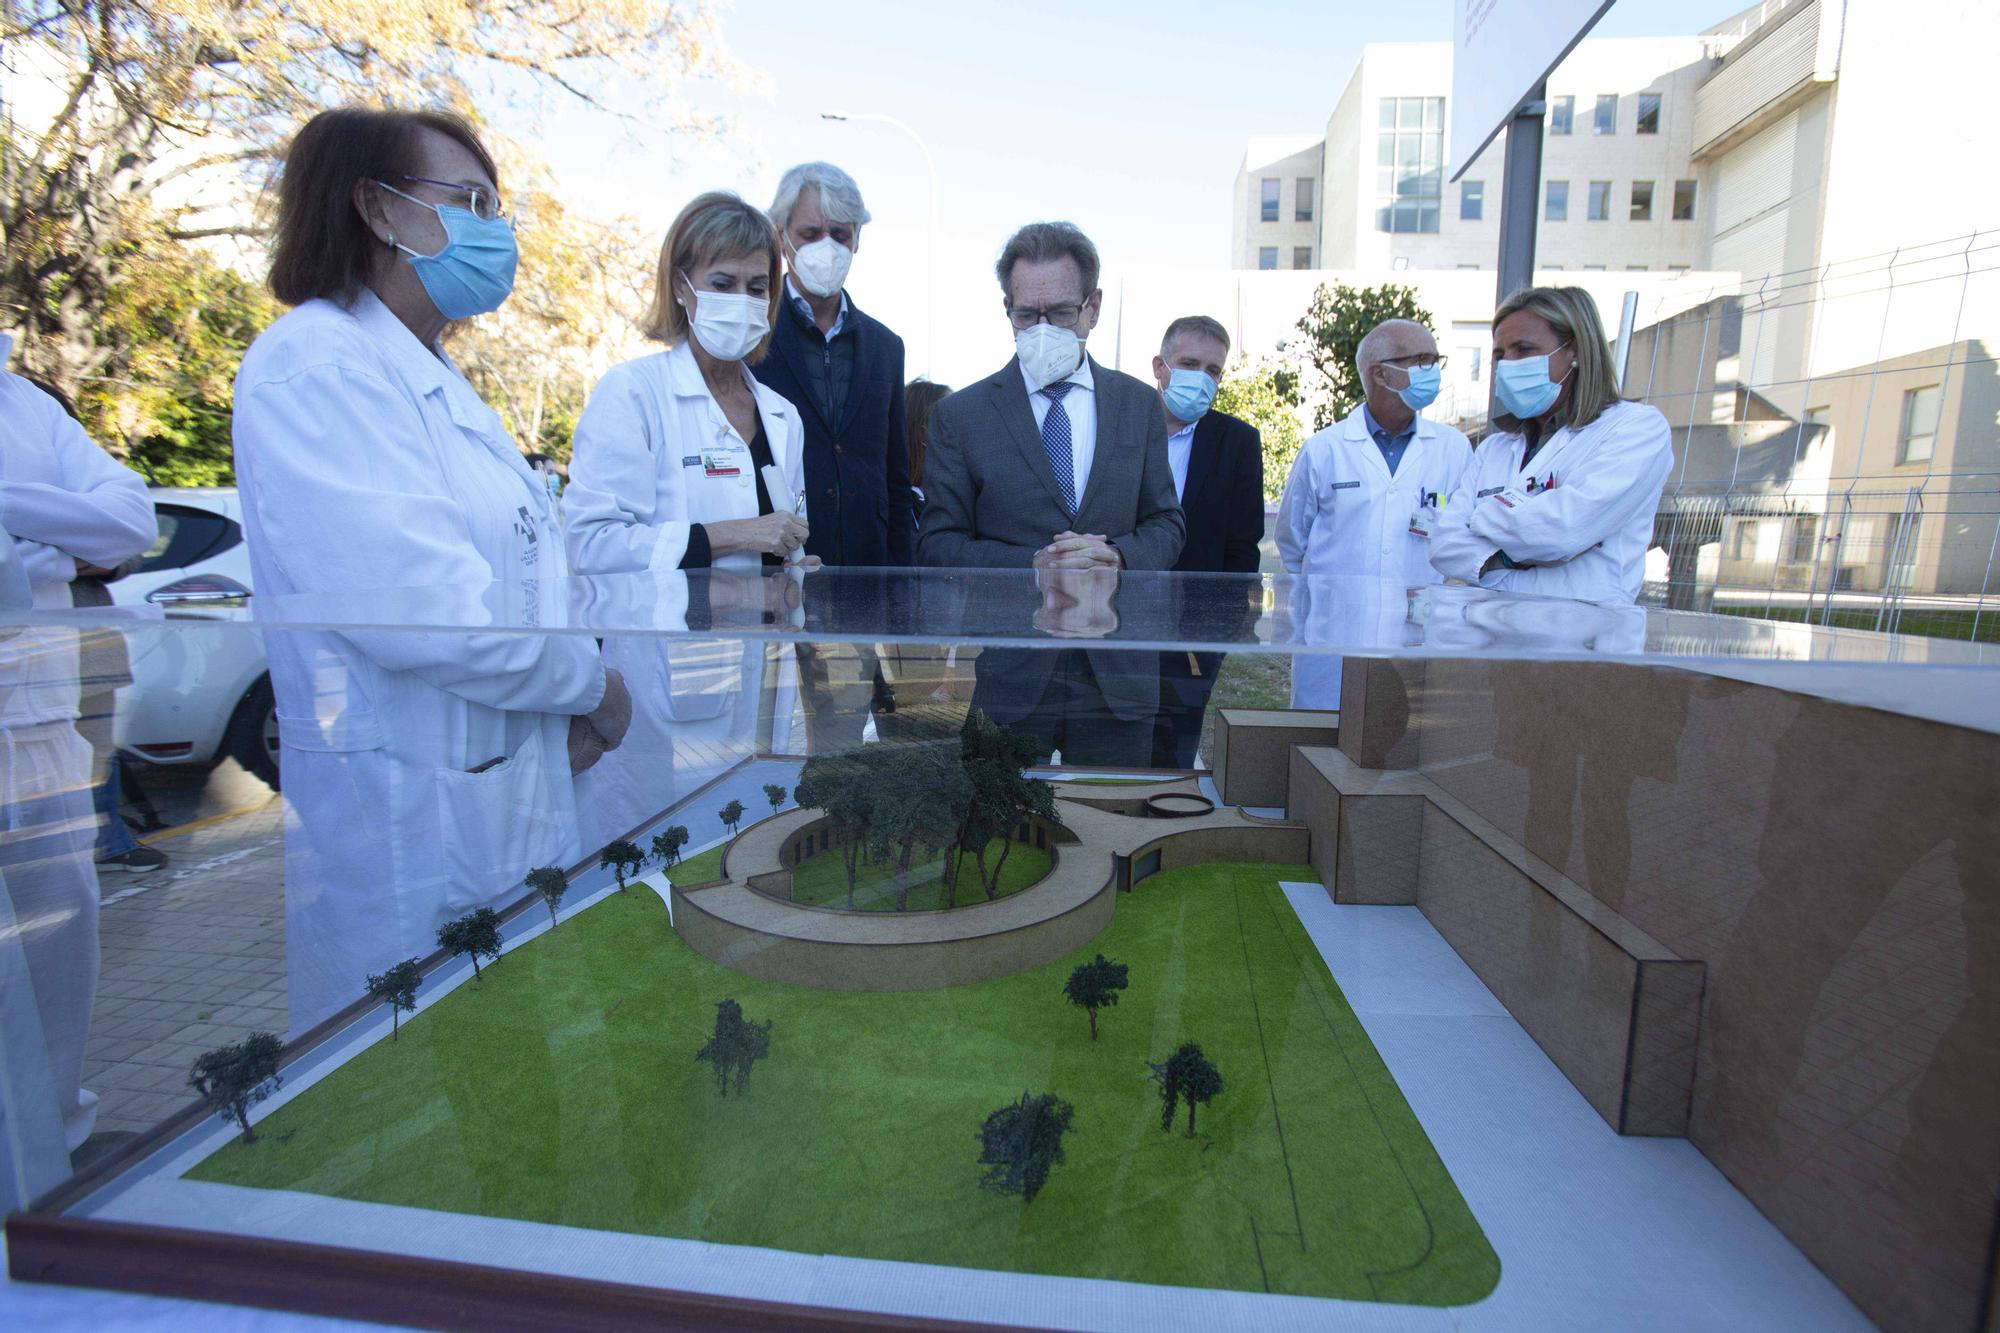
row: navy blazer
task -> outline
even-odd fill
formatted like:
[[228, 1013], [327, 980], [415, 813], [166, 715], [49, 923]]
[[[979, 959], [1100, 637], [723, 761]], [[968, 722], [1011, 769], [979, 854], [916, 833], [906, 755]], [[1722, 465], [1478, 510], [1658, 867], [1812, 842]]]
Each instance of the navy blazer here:
[[[777, 312], [770, 354], [753, 370], [758, 380], [795, 404], [804, 427], [804, 476], [810, 532], [805, 550], [830, 565], [906, 566], [914, 563], [915, 518], [910, 485], [905, 424], [904, 343], [884, 325], [861, 311], [849, 300], [846, 317], [857, 329], [853, 374], [839, 421], [828, 421], [811, 391], [804, 358], [821, 354], [788, 307]], [[781, 290], [780, 301], [789, 307], [790, 290]]]
[[1185, 545], [1173, 570], [1187, 572], [1256, 572], [1260, 563], [1259, 545], [1264, 533], [1263, 459], [1260, 432], [1248, 422], [1213, 409], [1200, 418], [1195, 427], [1182, 503], [1186, 527]]

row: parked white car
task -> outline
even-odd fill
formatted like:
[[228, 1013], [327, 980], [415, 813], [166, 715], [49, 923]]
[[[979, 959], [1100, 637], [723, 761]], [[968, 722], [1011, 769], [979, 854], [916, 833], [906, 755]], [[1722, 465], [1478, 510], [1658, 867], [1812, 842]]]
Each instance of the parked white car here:
[[277, 726], [262, 634], [244, 623], [252, 590], [237, 490], [230, 488], [153, 488], [161, 535], [135, 572], [108, 586], [117, 605], [158, 605], [169, 618], [218, 621], [213, 633], [165, 633], [136, 628], [128, 634], [134, 683], [120, 693], [115, 734], [119, 749], [148, 763], [209, 765], [229, 756], [275, 789], [278, 785]]

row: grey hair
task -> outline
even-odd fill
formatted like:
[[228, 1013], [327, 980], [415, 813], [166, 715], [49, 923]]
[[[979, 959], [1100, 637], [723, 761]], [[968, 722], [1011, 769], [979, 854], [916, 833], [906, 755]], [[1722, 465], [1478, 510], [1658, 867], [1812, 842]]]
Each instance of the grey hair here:
[[996, 263], [996, 275], [1008, 302], [1012, 302], [1011, 271], [1019, 261], [1044, 262], [1070, 257], [1076, 264], [1082, 276], [1082, 299], [1086, 299], [1097, 290], [1101, 267], [1097, 248], [1073, 222], [1032, 222], [1021, 228], [1009, 238]]
[[787, 228], [801, 196], [807, 188], [819, 190], [820, 209], [828, 221], [850, 224], [858, 229], [872, 220], [857, 184], [844, 170], [822, 160], [795, 165], [784, 173], [768, 214], [782, 232]]
[[1231, 341], [1227, 329], [1217, 320], [1204, 314], [1179, 317], [1169, 324], [1162, 338], [1160, 354], [1163, 360], [1176, 339], [1184, 335], [1192, 334], [1213, 339], [1222, 345], [1226, 356], [1231, 346]]
[[1363, 337], [1357, 346], [1356, 367], [1365, 392], [1369, 368], [1400, 354], [1389, 350], [1391, 346], [1400, 340], [1399, 336], [1412, 328], [1435, 340], [1432, 331], [1420, 322], [1401, 318], [1392, 318], [1382, 322]]

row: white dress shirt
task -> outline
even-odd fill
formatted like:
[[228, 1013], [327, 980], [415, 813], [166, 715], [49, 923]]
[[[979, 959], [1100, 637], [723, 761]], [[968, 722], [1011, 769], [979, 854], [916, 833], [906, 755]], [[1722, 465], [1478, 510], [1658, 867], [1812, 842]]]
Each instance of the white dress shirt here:
[[1192, 438], [1198, 423], [1190, 422], [1168, 437], [1168, 454], [1171, 472], [1175, 483], [1177, 498], [1184, 503], [1186, 486], [1191, 458]]
[[[1094, 457], [1097, 421], [1090, 361], [1087, 354], [1081, 357], [1077, 369], [1065, 379], [1076, 386], [1063, 398], [1063, 406], [1071, 424], [1072, 465], [1075, 490], [1074, 502], [1081, 507]], [[1023, 376], [1039, 433], [1053, 399], [1033, 385], [1023, 370]]]

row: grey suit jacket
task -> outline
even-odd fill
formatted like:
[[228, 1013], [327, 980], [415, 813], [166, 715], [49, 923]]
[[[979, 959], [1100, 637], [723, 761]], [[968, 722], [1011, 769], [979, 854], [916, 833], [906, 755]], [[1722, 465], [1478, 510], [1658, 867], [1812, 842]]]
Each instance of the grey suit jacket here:
[[997, 373], [940, 401], [932, 416], [925, 462], [925, 499], [916, 554], [920, 565], [951, 567], [1029, 567], [1036, 552], [1062, 530], [1104, 534], [1119, 551], [1128, 570], [1168, 570], [1178, 559], [1186, 533], [1167, 456], [1165, 418], [1155, 386], [1091, 362], [1097, 425], [1092, 467], [1075, 517], [1065, 511], [1059, 484], [1046, 456], [1017, 358]]

